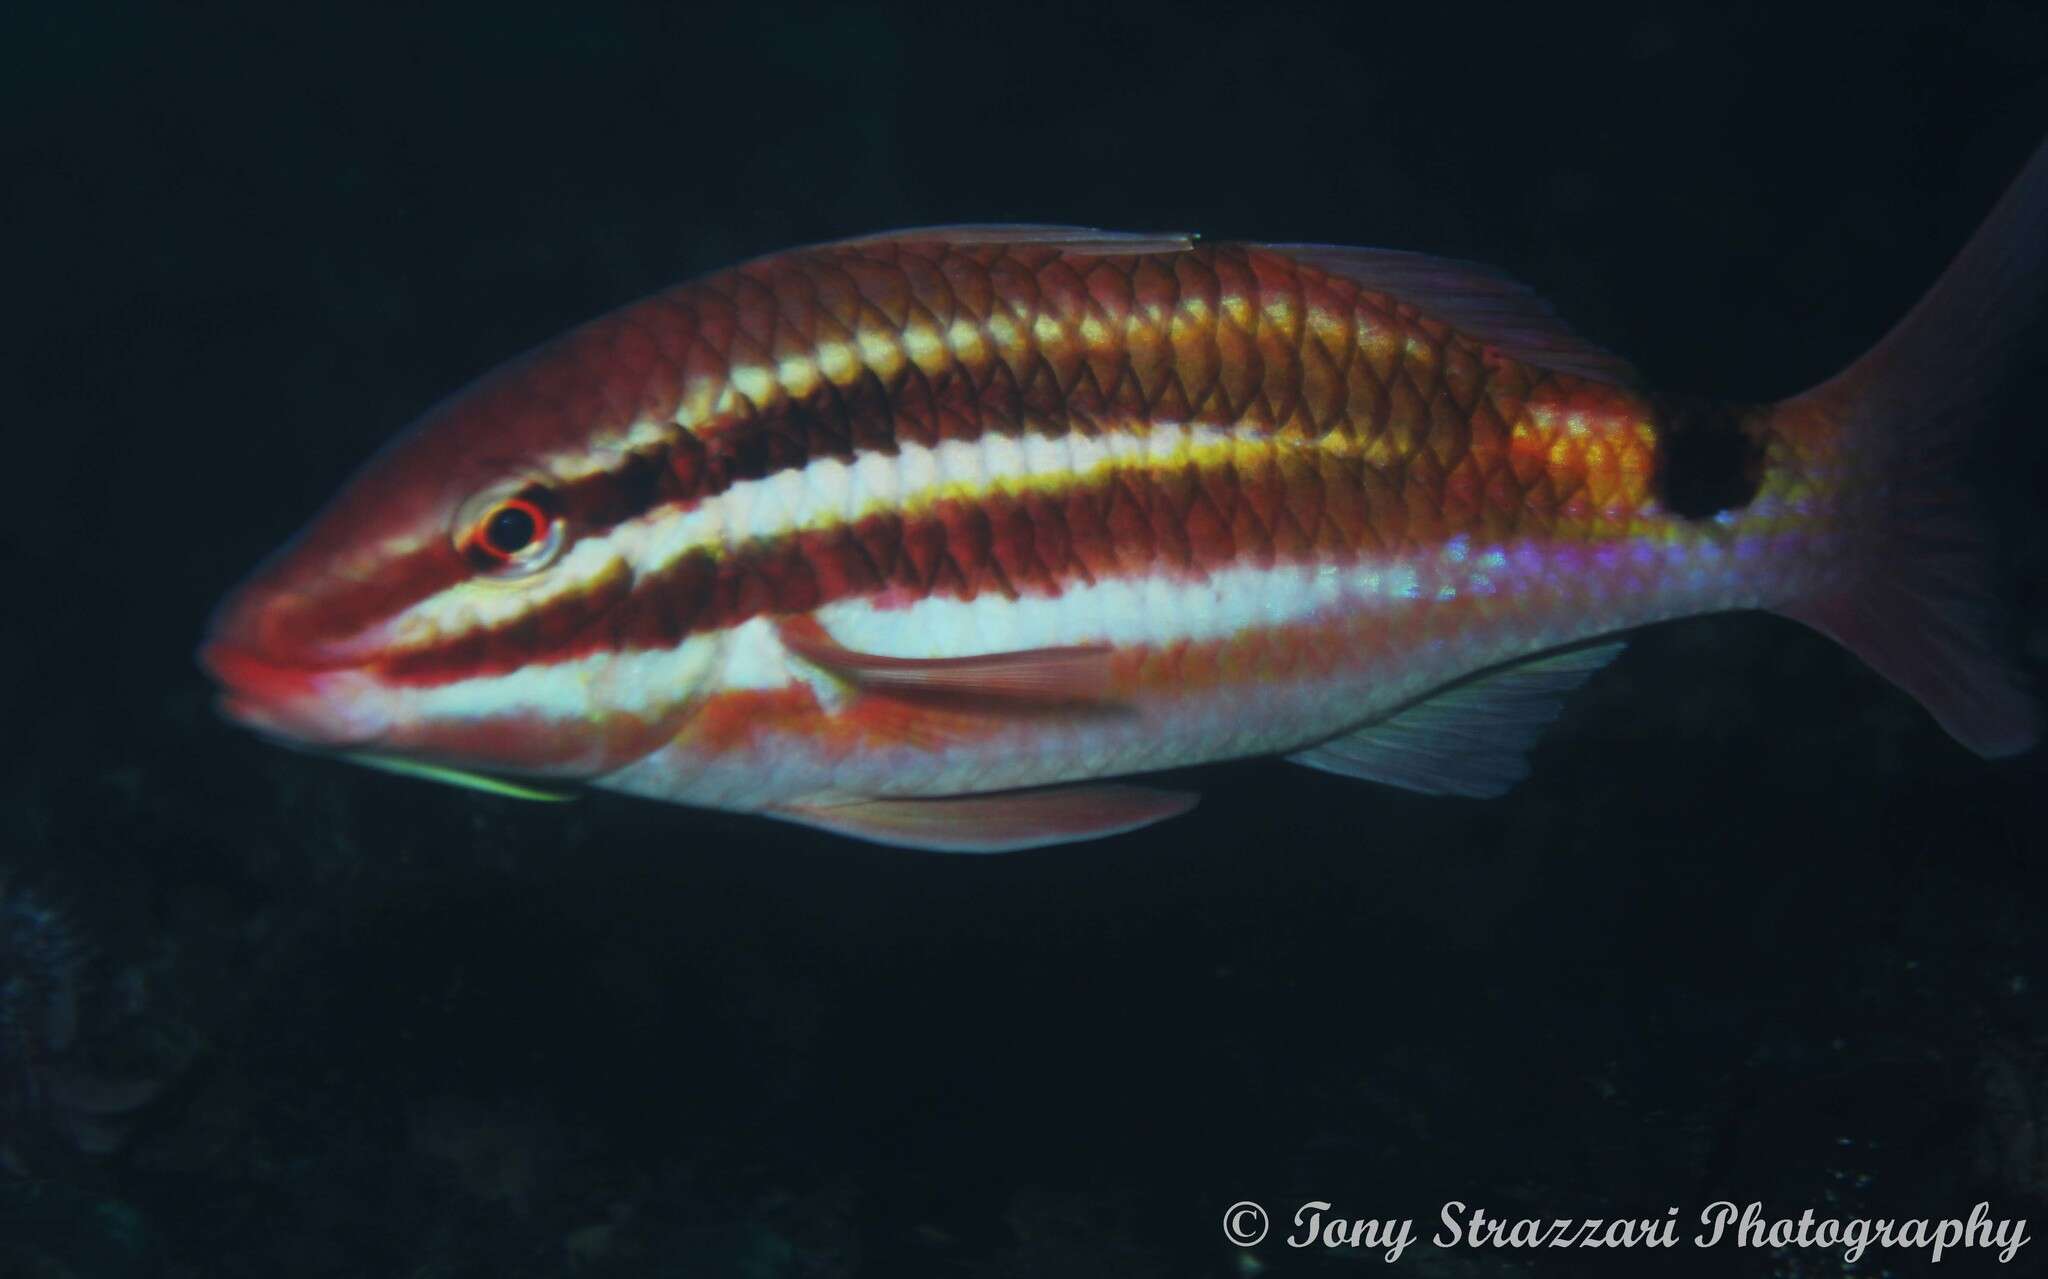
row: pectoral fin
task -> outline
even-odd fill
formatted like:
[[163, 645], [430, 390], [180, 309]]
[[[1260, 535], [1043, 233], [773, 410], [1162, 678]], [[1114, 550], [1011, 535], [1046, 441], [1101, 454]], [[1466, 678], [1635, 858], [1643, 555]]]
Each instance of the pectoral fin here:
[[942, 798], [886, 798], [816, 806], [789, 806], [771, 810], [770, 815], [869, 842], [925, 851], [994, 853], [1101, 838], [1134, 830], [1188, 811], [1198, 802], [1194, 794], [1123, 785], [1079, 785], [1044, 789]]
[[1044, 706], [1101, 702], [1109, 697], [1112, 649], [1107, 645], [1064, 646], [959, 657], [926, 659], [893, 657], [856, 652], [837, 643], [813, 618], [786, 618], [777, 623], [777, 634], [791, 654], [866, 690], [894, 694], [986, 700]]
[[1615, 657], [1625, 644], [1611, 643], [1564, 652], [1507, 667], [1436, 693], [1362, 729], [1290, 756], [1291, 761], [1330, 772], [1426, 793], [1488, 798], [1503, 794], [1528, 775], [1527, 752], [1559, 712], [1564, 698]]

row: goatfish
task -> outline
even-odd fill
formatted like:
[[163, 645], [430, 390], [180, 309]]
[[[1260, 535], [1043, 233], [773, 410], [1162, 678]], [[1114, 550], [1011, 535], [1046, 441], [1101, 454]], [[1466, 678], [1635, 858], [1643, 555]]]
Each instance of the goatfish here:
[[795, 822], [901, 848], [988, 852], [1111, 836], [1186, 812], [1194, 796], [1111, 778], [1263, 754], [1428, 794], [1495, 797], [1527, 775], [1527, 752], [1566, 695], [1609, 661], [1634, 627], [1719, 610], [1767, 609], [1830, 635], [1923, 705], [1958, 742], [1988, 758], [2024, 752], [2039, 736], [2035, 703], [1988, 625], [1988, 550], [1954, 467], [2043, 292], [2048, 162], [2044, 147], [1927, 296], [1865, 356], [1831, 379], [1779, 403], [1734, 403], [1646, 390], [1626, 362], [1574, 333], [1533, 291], [1485, 267], [1408, 252], [1014, 224], [901, 231], [773, 255], [687, 283], [592, 321], [481, 378], [400, 435], [218, 609], [200, 653], [229, 718], [283, 742], [445, 782], [533, 798], [590, 788]]

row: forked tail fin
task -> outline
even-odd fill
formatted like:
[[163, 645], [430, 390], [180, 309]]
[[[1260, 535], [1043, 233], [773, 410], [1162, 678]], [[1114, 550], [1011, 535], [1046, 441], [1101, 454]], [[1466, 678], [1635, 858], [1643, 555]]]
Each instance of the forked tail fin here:
[[1846, 531], [1853, 563], [1844, 579], [1825, 594], [1789, 602], [1778, 609], [1837, 640], [1919, 701], [1953, 737], [1985, 757], [2001, 757], [2029, 750], [2039, 738], [2038, 708], [2017, 667], [2000, 654], [1991, 586], [1991, 559], [1981, 524], [1958, 478], [1968, 441], [1991, 409], [2000, 376], [2035, 328], [2048, 280], [2048, 144], [2044, 144], [1936, 285], [1875, 347], [1839, 375], [1779, 407], [1789, 417], [1810, 416], [1818, 428], [1838, 433], [1841, 454], [1852, 458], [1871, 492], [1843, 509], [1856, 526]]

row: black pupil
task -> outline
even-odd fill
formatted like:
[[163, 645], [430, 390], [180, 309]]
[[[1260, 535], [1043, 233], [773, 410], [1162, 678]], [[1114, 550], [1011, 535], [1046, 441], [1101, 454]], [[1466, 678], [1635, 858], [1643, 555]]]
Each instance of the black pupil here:
[[520, 552], [533, 543], [539, 531], [532, 513], [523, 507], [508, 506], [496, 512], [486, 524], [485, 537], [490, 547], [499, 554], [510, 555]]

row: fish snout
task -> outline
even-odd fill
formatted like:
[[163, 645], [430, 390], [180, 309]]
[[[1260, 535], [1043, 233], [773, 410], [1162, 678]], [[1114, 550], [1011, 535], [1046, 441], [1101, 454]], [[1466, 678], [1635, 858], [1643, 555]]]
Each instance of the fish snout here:
[[377, 683], [371, 673], [351, 665], [340, 665], [314, 647], [290, 644], [275, 611], [247, 593], [238, 593], [221, 606], [196, 657], [219, 687], [218, 709], [231, 721], [298, 745], [327, 749], [359, 747], [375, 743], [389, 731], [388, 715], [380, 705]]

